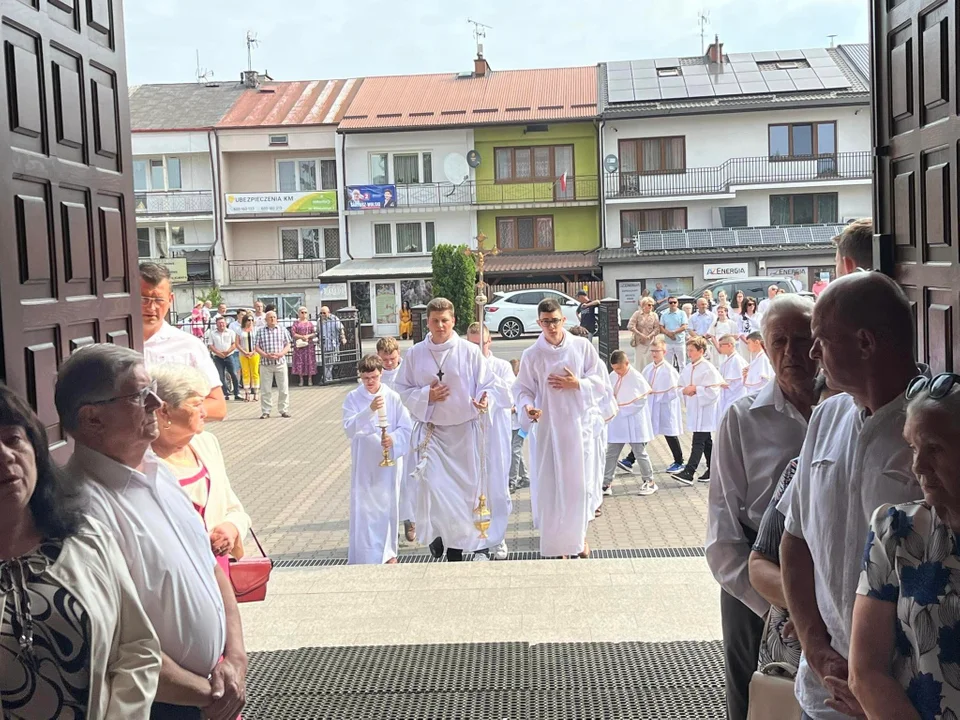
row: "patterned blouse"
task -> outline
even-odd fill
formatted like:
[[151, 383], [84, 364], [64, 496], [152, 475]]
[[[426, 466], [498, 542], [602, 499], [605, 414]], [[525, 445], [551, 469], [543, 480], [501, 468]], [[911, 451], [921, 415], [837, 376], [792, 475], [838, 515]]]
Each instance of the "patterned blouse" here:
[[641, 310], [637, 310], [630, 319], [628, 323], [628, 329], [634, 332], [634, 336], [639, 344], [646, 346], [650, 344], [659, 333], [660, 325], [659, 319], [656, 314], [652, 312], [644, 314]]
[[897, 505], [884, 505], [875, 510], [863, 555], [863, 567], [857, 592], [861, 595], [896, 604], [894, 674], [921, 718], [960, 718], [960, 551], [957, 538], [948, 525], [939, 518], [934, 508], [922, 501]]
[[59, 584], [49, 573], [49, 568], [56, 563], [63, 546], [62, 541], [47, 541], [30, 553], [14, 560], [0, 562], [0, 710], [0, 715], [18, 720], [79, 720], [87, 717], [90, 686], [90, 623], [86, 612], [71, 592]]

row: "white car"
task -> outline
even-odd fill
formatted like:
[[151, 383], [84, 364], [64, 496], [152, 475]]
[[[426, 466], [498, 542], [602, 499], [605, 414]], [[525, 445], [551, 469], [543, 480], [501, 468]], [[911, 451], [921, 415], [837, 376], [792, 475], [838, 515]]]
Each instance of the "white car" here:
[[565, 325], [567, 329], [580, 325], [576, 312], [579, 303], [575, 299], [561, 292], [549, 289], [543, 290], [521, 290], [495, 294], [492, 301], [485, 306], [484, 323], [491, 333], [496, 332], [506, 339], [515, 339], [526, 333], [539, 333], [541, 329], [537, 323], [538, 317], [537, 306], [543, 299], [553, 299], [559, 302], [566, 320]]

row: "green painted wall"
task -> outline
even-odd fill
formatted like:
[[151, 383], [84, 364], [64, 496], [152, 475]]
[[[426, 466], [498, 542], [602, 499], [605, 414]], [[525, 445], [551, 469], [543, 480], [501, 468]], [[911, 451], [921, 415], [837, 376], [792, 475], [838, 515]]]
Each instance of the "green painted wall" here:
[[497, 228], [496, 221], [498, 217], [510, 217], [552, 215], [554, 220], [554, 248], [555, 252], [593, 250], [599, 247], [598, 207], [577, 207], [571, 208], [549, 207], [540, 209], [520, 210], [477, 210], [478, 230], [490, 238], [487, 245], [493, 245], [497, 236]]

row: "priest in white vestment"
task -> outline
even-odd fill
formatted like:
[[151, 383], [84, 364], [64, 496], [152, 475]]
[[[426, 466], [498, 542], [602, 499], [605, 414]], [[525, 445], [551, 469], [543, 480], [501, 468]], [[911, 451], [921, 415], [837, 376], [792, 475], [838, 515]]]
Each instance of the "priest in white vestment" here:
[[736, 350], [736, 337], [732, 334], [726, 334], [720, 340], [718, 346], [720, 354], [719, 370], [724, 381], [720, 401], [719, 414], [722, 419], [728, 409], [734, 402], [747, 394], [744, 384], [744, 370], [748, 364]]
[[[403, 457], [398, 460], [398, 464], [402, 464], [400, 494], [400, 518], [404, 526], [404, 535], [407, 541], [413, 543], [416, 538], [416, 531], [414, 509], [413, 483], [410, 479], [412, 467], [408, 459], [409, 447]], [[395, 379], [402, 361], [398, 343], [394, 337], [384, 337], [379, 339], [376, 346], [377, 354], [383, 365], [383, 371], [381, 382], [394, 389]]]
[[693, 338], [687, 342], [688, 363], [680, 374], [681, 391], [685, 398], [687, 417], [687, 428], [693, 435], [690, 455], [684, 469], [672, 476], [681, 484], [692, 485], [695, 479], [695, 473], [702, 458], [706, 459], [706, 472], [698, 478], [700, 482], [709, 482], [713, 443], [712, 435], [719, 423], [719, 401], [724, 379], [715, 366], [704, 358], [708, 343], [702, 338]]
[[[506, 506], [494, 510], [489, 507], [493, 467], [487, 460], [494, 437], [488, 408], [509, 403], [479, 348], [456, 334], [453, 304], [444, 298], [434, 298], [427, 306], [427, 322], [430, 332], [424, 341], [415, 345], [407, 352], [395, 381], [395, 387], [415, 421], [410, 462], [415, 464], [413, 479], [415, 486], [417, 531], [422, 543], [431, 540], [430, 548], [435, 557], [442, 555], [445, 545], [449, 562], [462, 560], [462, 551], [477, 551], [488, 557], [488, 548], [503, 539], [507, 525]], [[485, 533], [481, 526], [488, 521], [489, 528]]]
[[[362, 359], [359, 365], [361, 385], [349, 393], [345, 399], [342, 412], [344, 430], [351, 441], [351, 480], [348, 564], [372, 564], [395, 563], [398, 549], [399, 496], [402, 467], [400, 459], [408, 450], [412, 424], [411, 419], [398, 394], [381, 382], [382, 364], [378, 357], [370, 355]], [[394, 465], [385, 467], [379, 465], [384, 459], [384, 449]]]
[[684, 465], [679, 436], [683, 433], [682, 404], [682, 397], [679, 385], [679, 374], [672, 364], [665, 361], [666, 347], [664, 341], [658, 337], [651, 345], [650, 351], [653, 362], [642, 369], [642, 374], [651, 388], [650, 398], [648, 403], [650, 412], [652, 429], [654, 436], [664, 436], [673, 457], [673, 464], [666, 468], [666, 472], [671, 473], [678, 472], [683, 469]]
[[774, 377], [775, 373], [763, 346], [761, 332], [755, 332], [748, 336], [746, 342], [750, 357], [747, 367], [743, 373], [745, 394], [753, 394], [764, 388]]
[[543, 332], [534, 345], [524, 351], [515, 388], [516, 400], [522, 427], [530, 433], [532, 462], [531, 483], [535, 525], [539, 530], [541, 556], [548, 557], [579, 555], [586, 557], [590, 552], [586, 540], [587, 525], [593, 514], [590, 507], [598, 472], [594, 466], [596, 437], [593, 428], [592, 407], [601, 403], [609, 386], [606, 370], [595, 349], [588, 340], [571, 335], [563, 329], [564, 317], [558, 302], [544, 299], [538, 307], [538, 320]]
[[645, 447], [654, 437], [648, 401], [652, 389], [641, 373], [631, 366], [626, 353], [617, 349], [611, 355], [610, 361], [613, 368], [609, 378], [617, 405], [617, 414], [610, 421], [607, 428], [608, 440], [604, 473], [603, 492], [607, 495], [614, 478], [618, 459], [624, 445], [629, 443], [635, 457], [635, 464], [639, 467], [642, 481], [640, 495], [651, 495], [658, 490], [653, 475], [653, 468]]

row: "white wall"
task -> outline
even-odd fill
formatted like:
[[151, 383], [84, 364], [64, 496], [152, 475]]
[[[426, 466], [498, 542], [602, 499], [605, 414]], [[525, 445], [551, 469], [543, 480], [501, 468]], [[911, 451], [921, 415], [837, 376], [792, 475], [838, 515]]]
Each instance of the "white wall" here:
[[[346, 174], [346, 184], [351, 185], [367, 184], [371, 182], [369, 174], [369, 157], [371, 153], [388, 152], [432, 152], [433, 182], [447, 182], [444, 170], [444, 160], [451, 152], [462, 157], [473, 147], [473, 129], [436, 131], [348, 134], [342, 135], [344, 146]], [[475, 176], [471, 168], [470, 173], [471, 179]]]
[[[332, 150], [291, 150], [285, 149], [259, 152], [233, 152], [223, 153], [222, 165], [224, 193], [267, 193], [278, 192], [277, 160], [297, 159], [336, 160]], [[338, 166], [337, 173], [338, 187], [340, 178], [340, 170]], [[317, 181], [320, 182], [319, 167]]]
[[207, 155], [211, 153], [207, 132], [134, 132], [132, 134], [132, 155], [137, 156], [159, 156], [165, 154], [179, 154], [202, 153]]
[[335, 142], [336, 128], [331, 126], [255, 128], [218, 131], [221, 152], [242, 152], [276, 150], [269, 145], [269, 136], [274, 135], [288, 135], [288, 145], [281, 148], [297, 151], [308, 150], [333, 150]]
[[[470, 210], [429, 213], [399, 213], [368, 215], [351, 215], [346, 218], [350, 234], [350, 253], [355, 258], [369, 258], [374, 256], [374, 223], [435, 222], [435, 244], [472, 245], [472, 239], [476, 234], [474, 214]], [[393, 244], [396, 248], [396, 232], [394, 227], [393, 232]], [[348, 258], [342, 249], [342, 257]], [[342, 238], [341, 246], [345, 245]]]

